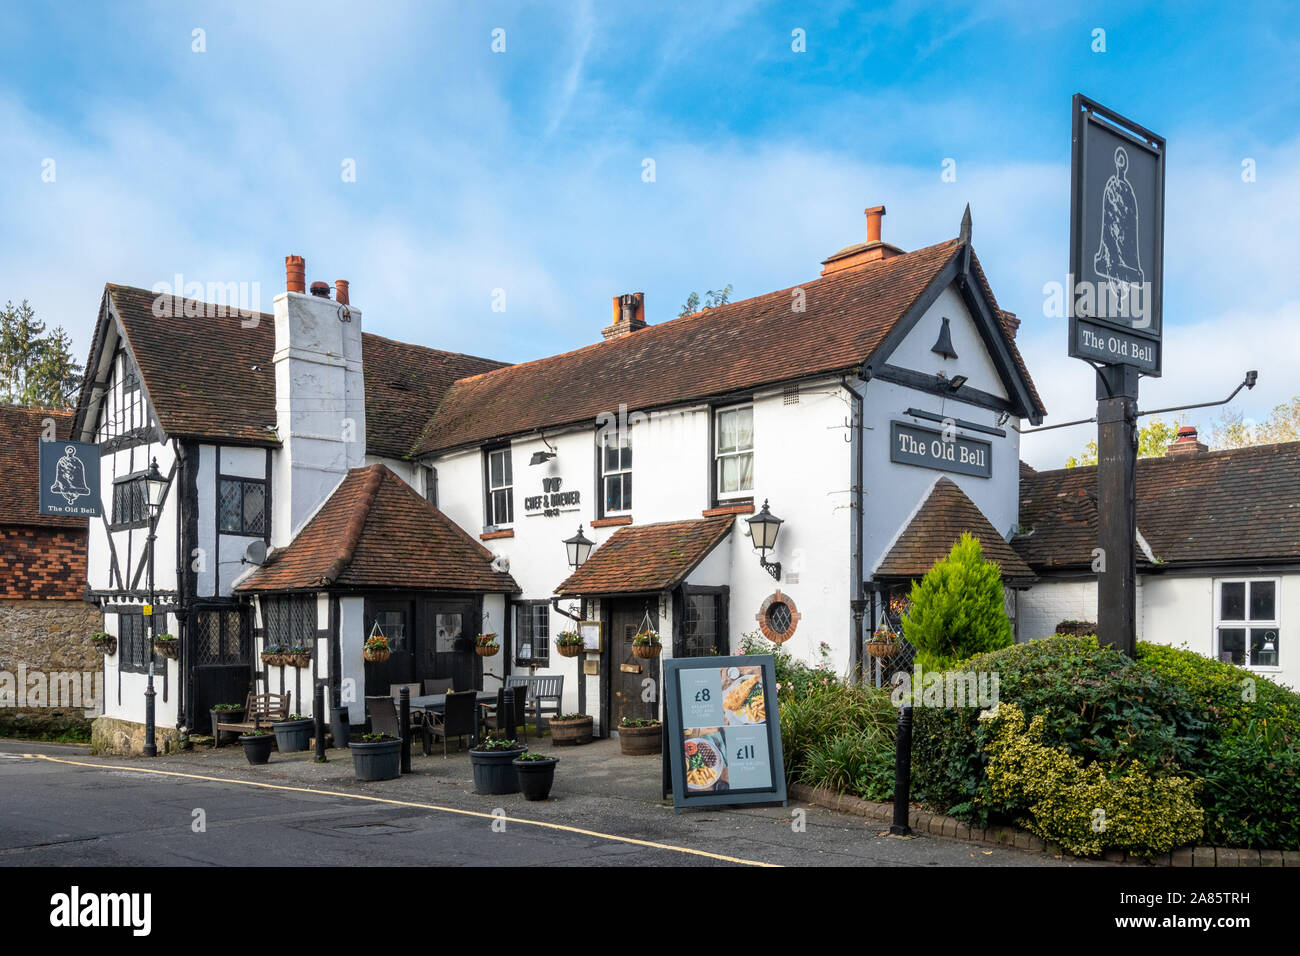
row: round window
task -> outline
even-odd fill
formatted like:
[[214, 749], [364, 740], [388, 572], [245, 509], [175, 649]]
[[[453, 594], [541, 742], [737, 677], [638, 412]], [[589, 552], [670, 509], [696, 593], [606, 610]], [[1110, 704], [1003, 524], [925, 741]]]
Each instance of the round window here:
[[770, 626], [777, 631], [783, 633], [789, 630], [791, 622], [791, 613], [788, 605], [783, 602], [775, 602], [768, 607], [767, 619]]
[[783, 643], [793, 635], [800, 619], [800, 615], [794, 602], [778, 590], [768, 597], [763, 603], [756, 617], [761, 631], [767, 639], [776, 643]]

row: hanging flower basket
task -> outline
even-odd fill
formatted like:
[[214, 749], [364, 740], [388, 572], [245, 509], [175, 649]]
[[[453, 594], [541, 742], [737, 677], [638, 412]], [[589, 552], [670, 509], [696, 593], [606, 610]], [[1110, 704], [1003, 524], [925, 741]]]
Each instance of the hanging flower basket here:
[[380, 628], [377, 620], [373, 625], [363, 646], [363, 656], [366, 661], [374, 663], [381, 663], [387, 661], [391, 654], [391, 646]]
[[477, 636], [475, 643], [475, 650], [478, 655], [482, 657], [488, 657], [495, 656], [500, 650], [500, 645], [497, 639], [497, 634], [493, 633], [485, 633]]
[[370, 648], [368, 647], [364, 650], [363, 655], [366, 661], [374, 663], [381, 663], [387, 661], [391, 655], [391, 651], [386, 647], [382, 648]]
[[656, 644], [633, 645], [633, 652], [636, 657], [640, 658], [649, 659], [656, 658], [660, 655], [662, 648], [661, 644]]
[[562, 657], [577, 657], [583, 650], [583, 644], [581, 636], [576, 631], [566, 631], [557, 635], [554, 642], [557, 651]]
[[267, 645], [259, 655], [263, 663], [269, 666], [283, 666], [286, 662], [285, 655], [281, 648], [277, 645]]
[[662, 648], [659, 635], [649, 626], [648, 611], [641, 631], [634, 636], [632, 649], [635, 657], [647, 659], [655, 658], [660, 655]]
[[898, 645], [892, 642], [874, 640], [867, 642], [866, 647], [867, 652], [871, 657], [883, 659], [891, 657], [898, 652]]
[[312, 658], [310, 651], [297, 649], [288, 655], [289, 663], [293, 666], [304, 669], [310, 667]]
[[576, 657], [581, 653], [583, 648], [581, 644], [557, 644], [556, 647], [558, 653], [562, 656], [568, 658]]
[[167, 634], [155, 637], [154, 642], [154, 649], [157, 654], [162, 657], [173, 660], [177, 659], [179, 655], [179, 641], [175, 636]]
[[116, 653], [117, 643], [117, 638], [114, 636], [105, 632], [99, 632], [91, 636], [92, 645], [95, 649], [107, 655], [112, 655]]

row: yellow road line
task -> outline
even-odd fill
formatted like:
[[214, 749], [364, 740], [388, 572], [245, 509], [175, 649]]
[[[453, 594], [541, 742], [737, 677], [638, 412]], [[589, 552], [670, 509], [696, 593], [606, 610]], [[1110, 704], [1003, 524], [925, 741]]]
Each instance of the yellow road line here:
[[777, 867], [781, 865], [676, 846], [548, 822], [509, 817], [502, 817], [489, 813], [393, 799], [363, 794], [356, 794], [304, 787], [300, 787], [147, 768], [90, 763], [57, 758], [42, 754], [22, 754], [24, 758], [44, 760], [55, 763], [101, 770], [116, 770], [262, 788], [281, 791], [305, 793], [422, 809], [492, 820], [498, 820], [555, 830], [627, 844], [703, 857], [729, 863], [759, 867]]

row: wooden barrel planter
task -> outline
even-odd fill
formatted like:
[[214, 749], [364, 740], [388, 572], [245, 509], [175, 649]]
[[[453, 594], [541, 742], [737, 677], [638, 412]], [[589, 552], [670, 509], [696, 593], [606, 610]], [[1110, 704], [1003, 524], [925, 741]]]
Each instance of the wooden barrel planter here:
[[636, 657], [647, 659], [656, 658], [660, 655], [662, 648], [662, 644], [644, 644], [642, 645], [633, 645], [632, 651]]
[[566, 746], [588, 744], [593, 740], [593, 717], [589, 715], [582, 715], [567, 719], [551, 718], [548, 724], [553, 742], [556, 746]]
[[639, 756], [660, 754], [662, 747], [662, 723], [656, 723], [650, 726], [642, 727], [632, 727], [622, 726], [618, 728], [619, 741], [622, 754]]

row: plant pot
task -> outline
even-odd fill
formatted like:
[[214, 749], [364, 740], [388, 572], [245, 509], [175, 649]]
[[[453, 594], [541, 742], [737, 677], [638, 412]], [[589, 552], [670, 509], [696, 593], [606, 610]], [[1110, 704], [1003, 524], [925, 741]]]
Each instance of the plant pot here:
[[304, 669], [311, 667], [311, 655], [309, 654], [298, 654], [288, 655], [289, 663], [293, 666]]
[[250, 764], [256, 765], [268, 763], [272, 747], [275, 742], [275, 737], [269, 733], [260, 735], [241, 735], [239, 739], [243, 747], [246, 758]]
[[898, 652], [898, 645], [892, 642], [876, 641], [871, 641], [866, 644], [867, 653], [874, 658], [887, 658], [892, 656]]
[[350, 740], [350, 727], [349, 716], [347, 708], [335, 708], [331, 717], [330, 727], [335, 748], [348, 748]]
[[173, 660], [177, 659], [179, 654], [179, 640], [173, 641], [159, 642], [155, 640], [154, 647], [155, 653], [162, 657]]
[[269, 666], [281, 666], [284, 662], [284, 655], [278, 653], [262, 652], [260, 656], [263, 663]]
[[116, 638], [99, 639], [93, 643], [95, 649], [107, 655], [112, 655], [116, 653], [117, 643]]
[[617, 727], [622, 754], [638, 756], [660, 754], [662, 749], [662, 723], [647, 727]]
[[583, 651], [583, 645], [579, 644], [571, 645], [556, 645], [556, 650], [561, 656], [569, 658], [577, 656]]
[[474, 778], [475, 792], [484, 795], [509, 794], [519, 792], [519, 781], [513, 762], [524, 750], [521, 746], [519, 750], [501, 751], [476, 751], [471, 749], [469, 753]]
[[489, 657], [494, 656], [499, 653], [500, 647], [499, 645], [476, 645], [475, 648], [477, 654], [482, 657]]
[[548, 725], [555, 746], [564, 746], [588, 744], [593, 740], [593, 716], [588, 716], [568, 720], [550, 719]]
[[515, 758], [512, 763], [517, 775], [519, 789], [527, 801], [538, 801], [547, 799], [553, 784], [555, 768], [558, 761], [555, 757], [544, 760], [522, 760]]
[[658, 657], [662, 649], [662, 644], [647, 644], [645, 645], [633, 645], [632, 649], [635, 656], [639, 658], [649, 659]]
[[[216, 738], [218, 732], [216, 726], [218, 722], [225, 723], [239, 723], [243, 721], [245, 711], [241, 708], [236, 710], [222, 710], [210, 709], [212, 737]], [[227, 733], [233, 733], [228, 730]]]
[[278, 721], [272, 724], [278, 750], [283, 753], [298, 752], [304, 751], [309, 749], [315, 722], [314, 719], [302, 719], [298, 720]]
[[349, 747], [352, 753], [356, 779], [362, 781], [379, 781], [397, 778], [400, 774], [400, 757], [401, 739], [390, 741], [372, 742], [356, 741], [350, 742]]
[[363, 650], [363, 656], [366, 661], [374, 663], [381, 663], [387, 661], [391, 655], [391, 650], [387, 649], [381, 650]]

